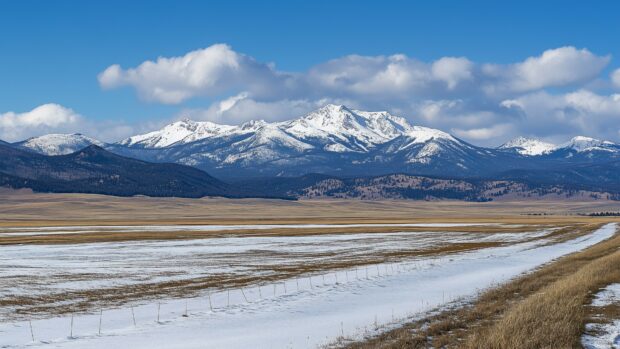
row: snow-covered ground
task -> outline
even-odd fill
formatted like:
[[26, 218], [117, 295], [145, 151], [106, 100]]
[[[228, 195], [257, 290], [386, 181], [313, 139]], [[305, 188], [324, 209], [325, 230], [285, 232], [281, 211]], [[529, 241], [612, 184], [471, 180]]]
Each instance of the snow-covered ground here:
[[[531, 232], [517, 233], [413, 232], [349, 234], [331, 234], [296, 236], [244, 236], [216, 237], [208, 239], [116, 242], [102, 243], [47, 245], [15, 245], [3, 246], [0, 256], [0, 297], [10, 297], [16, 295], [41, 296], [59, 295], [68, 291], [84, 291], [132, 285], [224, 276], [241, 278], [251, 276], [278, 277], [277, 266], [284, 265], [297, 268], [345, 262], [359, 263], [372, 256], [377, 257], [403, 252], [419, 252], [469, 242], [515, 242], [539, 237], [549, 233], [550, 229], [540, 229]], [[172, 229], [187, 230], [200, 228], [188, 226], [169, 226], [161, 229], [168, 231]], [[14, 310], [0, 306], [0, 321]], [[221, 229], [227, 226], [206, 226], [202, 229]], [[159, 229], [143, 227], [121, 228], [114, 229]], [[67, 231], [67, 226], [49, 230], [57, 231]], [[41, 228], [38, 233], [47, 234], [52, 232]], [[72, 232], [84, 232], [83, 228], [75, 228]], [[72, 301], [65, 297], [55, 297], [64, 299], [63, 304]], [[13, 234], [36, 234], [34, 231]]]
[[78, 234], [100, 232], [141, 232], [145, 231], [154, 232], [173, 232], [186, 231], [190, 232], [201, 231], [205, 232], [220, 231], [253, 230], [294, 229], [316, 229], [339, 228], [360, 228], [367, 227], [371, 228], [394, 227], [443, 227], [492, 226], [519, 227], [517, 225], [510, 225], [495, 223], [398, 223], [394, 224], [272, 224], [250, 225], [146, 225], [90, 226], [66, 226], [44, 227], [5, 227], [0, 229], [0, 237], [5, 236], [36, 235], [69, 234]]
[[[620, 349], [620, 319], [616, 319], [609, 323], [590, 323], [586, 324], [586, 329], [587, 333], [582, 336], [582, 343], [585, 349]], [[616, 283], [608, 286], [596, 294], [591, 304], [594, 307], [604, 307], [613, 304], [620, 304], [620, 283]]]
[[[458, 298], [474, 296], [478, 290], [506, 280], [565, 254], [580, 250], [612, 236], [616, 230], [615, 224], [609, 224], [590, 234], [564, 243], [547, 244], [545, 239], [524, 242], [527, 236], [541, 236], [542, 232], [501, 234], [429, 233], [355, 234], [321, 236], [228, 238], [182, 241], [88, 244], [72, 246], [26, 246], [4, 247], [0, 267], [4, 277], [10, 278], [28, 272], [45, 279], [50, 270], [69, 271], [74, 268], [109, 268], [111, 274], [122, 272], [129, 265], [137, 264], [136, 268], [147, 275], [160, 263], [164, 269], [175, 265], [179, 271], [188, 268], [179, 256], [195, 261], [211, 260], [212, 255], [232, 254], [229, 258], [237, 259], [249, 250], [282, 249], [290, 256], [301, 255], [310, 249], [338, 249], [339, 254], [361, 249], [360, 253], [377, 253], [373, 249], [402, 248], [403, 244], [431, 246], [452, 241], [496, 240], [512, 242], [507, 246], [483, 249], [439, 258], [428, 257], [391, 264], [383, 264], [306, 276], [275, 283], [256, 285], [240, 289], [210, 291], [190, 299], [170, 299], [113, 309], [104, 309], [91, 315], [43, 319], [0, 324], [0, 346], [6, 348], [24, 347], [85, 348], [299, 348], [314, 347], [331, 342], [341, 335], [358, 338], [378, 325], [401, 321]], [[245, 268], [244, 263], [230, 266], [230, 260], [214, 258], [217, 262], [210, 268]], [[47, 287], [32, 289], [20, 283], [12, 292], [48, 292]], [[122, 282], [108, 277], [92, 282], [95, 288], [106, 282]], [[204, 264], [188, 272], [194, 275], [210, 270]], [[129, 258], [130, 263], [123, 265], [122, 258]], [[62, 290], [72, 285], [56, 285]], [[287, 262], [275, 259], [267, 262]], [[78, 287], [89, 287], [88, 282]]]

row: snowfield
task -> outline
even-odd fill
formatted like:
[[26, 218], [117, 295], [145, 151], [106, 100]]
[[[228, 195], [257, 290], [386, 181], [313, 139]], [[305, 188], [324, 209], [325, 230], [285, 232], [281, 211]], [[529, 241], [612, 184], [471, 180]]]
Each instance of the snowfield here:
[[221, 272], [249, 274], [272, 272], [264, 265], [309, 263], [318, 258], [363, 258], [367, 254], [395, 251], [405, 248], [427, 249], [460, 242], [501, 241], [510, 243], [500, 247], [487, 248], [443, 256], [418, 257], [395, 263], [386, 263], [302, 276], [272, 283], [263, 283], [240, 288], [207, 290], [191, 298], [146, 300], [111, 309], [92, 310], [92, 314], [46, 318], [42, 316], [28, 321], [10, 320], [10, 309], [1, 309], [0, 347], [5, 348], [290, 348], [311, 348], [332, 343], [339, 337], [359, 338], [377, 331], [380, 326], [399, 323], [453, 301], [472, 299], [479, 290], [507, 280], [566, 254], [578, 251], [611, 237], [616, 231], [616, 224], [608, 224], [592, 233], [566, 242], [551, 244], [545, 239], [533, 239], [549, 232], [540, 230], [524, 233], [496, 233], [416, 232], [296, 236], [228, 237], [196, 240], [108, 243], [65, 245], [38, 245], [4, 246], [0, 258], [0, 297], [21, 294], [47, 295], [72, 289], [95, 289], [119, 284], [202, 277]]
[[[582, 336], [582, 345], [587, 349], [620, 349], [620, 319], [616, 319], [609, 323], [590, 323], [586, 324], [586, 329], [587, 333]], [[613, 304], [620, 304], [620, 283], [616, 283], [608, 286], [596, 294], [590, 306], [597, 307], [604, 307]]]
[[396, 223], [394, 224], [272, 224], [250, 225], [142, 225], [120, 226], [109, 225], [107, 226], [69, 226], [2, 228], [1, 236], [38, 235], [69, 234], [77, 234], [101, 232], [142, 232], [147, 231], [151, 232], [156, 231], [166, 232], [181, 231], [199, 231], [203, 232], [220, 231], [251, 230], [296, 229], [320, 229], [331, 228], [396, 227], [446, 227], [485, 226], [493, 226], [518, 227], [518, 225], [508, 225], [496, 223]]

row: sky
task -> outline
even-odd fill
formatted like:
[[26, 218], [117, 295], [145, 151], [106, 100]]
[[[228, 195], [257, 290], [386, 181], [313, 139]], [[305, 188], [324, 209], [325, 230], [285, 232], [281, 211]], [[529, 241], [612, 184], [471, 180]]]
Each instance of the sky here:
[[109, 142], [155, 129], [182, 117], [236, 125], [254, 119], [276, 121], [296, 118], [330, 102], [364, 110], [385, 110], [407, 118], [413, 124], [442, 129], [477, 145], [495, 146], [516, 136], [536, 137], [559, 144], [578, 134], [620, 142], [620, 27], [617, 23], [620, 3], [613, 1], [582, 2], [564, 1], [263, 1], [28, 1], [0, 1], [0, 140], [15, 141], [42, 134], [79, 132]]

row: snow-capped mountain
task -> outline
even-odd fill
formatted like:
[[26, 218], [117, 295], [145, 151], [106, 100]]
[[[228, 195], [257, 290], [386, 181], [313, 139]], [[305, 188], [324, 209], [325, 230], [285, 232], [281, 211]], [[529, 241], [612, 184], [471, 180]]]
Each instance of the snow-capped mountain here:
[[583, 137], [576, 137], [564, 144], [558, 146], [535, 139], [519, 137], [496, 148], [478, 147], [440, 130], [412, 125], [404, 118], [385, 112], [370, 112], [352, 109], [339, 105], [327, 105], [299, 118], [281, 122], [250, 121], [240, 125], [220, 125], [212, 122], [184, 120], [172, 123], [159, 130], [131, 137], [114, 144], [105, 144], [81, 135], [49, 135], [30, 139], [13, 145], [41, 153], [54, 155], [71, 153], [92, 144], [99, 145], [114, 153], [151, 162], [172, 162], [196, 167], [222, 178], [251, 177], [294, 176], [312, 173], [355, 176], [382, 175], [396, 172], [449, 177], [490, 177], [503, 171], [557, 167], [620, 160], [620, 144]]
[[592, 138], [583, 136], [578, 136], [573, 138], [569, 141], [557, 147], [557, 149], [566, 149], [573, 150], [577, 152], [605, 151], [610, 152], [616, 152], [620, 151], [620, 146], [612, 142]]
[[235, 126], [221, 125], [206, 121], [201, 122], [185, 119], [166, 126], [160, 130], [151, 132], [145, 134], [133, 136], [119, 142], [120, 145], [132, 147], [149, 148], [162, 148], [178, 144], [183, 144], [192, 142], [206, 138], [223, 134], [236, 128]]
[[549, 143], [534, 138], [518, 137], [505, 143], [498, 147], [498, 149], [512, 151], [516, 152], [522, 155], [534, 156], [539, 155], [547, 154], [556, 149], [556, 145]]
[[[559, 145], [556, 145], [531, 138], [518, 137], [504, 144], [496, 149], [515, 152], [527, 156], [573, 156], [582, 153], [602, 152], [613, 153], [620, 153], [620, 145], [609, 141], [605, 141], [583, 136], [576, 136], [567, 142]], [[593, 156], [590, 154], [580, 154], [587, 156]]]
[[298, 119], [287, 122], [280, 123], [279, 127], [289, 134], [299, 139], [331, 152], [366, 152], [377, 145], [382, 144], [403, 134], [412, 128], [405, 119], [385, 112], [368, 112], [348, 109], [347, 107], [339, 105], [327, 105]]
[[132, 137], [117, 144], [115, 150], [127, 155], [157, 161], [170, 161], [195, 166], [216, 173], [225, 173], [233, 175], [246, 171], [259, 175], [291, 175], [312, 172], [358, 172], [369, 173], [380, 172], [387, 161], [404, 161], [405, 166], [440, 166], [433, 161], [442, 158], [466, 169], [465, 160], [455, 157], [459, 155], [470, 159], [473, 153], [488, 157], [487, 153], [439, 130], [411, 125], [403, 118], [386, 112], [371, 112], [355, 110], [339, 105], [327, 105], [297, 119], [282, 122], [268, 123], [264, 121], [253, 121], [237, 126], [229, 126], [186, 121], [173, 123], [158, 131]]
[[19, 142], [12, 144], [15, 146], [26, 148], [32, 151], [46, 155], [64, 155], [72, 153], [92, 145], [103, 147], [105, 144], [92, 138], [77, 133], [75, 134], [51, 134], [30, 138], [24, 141]]

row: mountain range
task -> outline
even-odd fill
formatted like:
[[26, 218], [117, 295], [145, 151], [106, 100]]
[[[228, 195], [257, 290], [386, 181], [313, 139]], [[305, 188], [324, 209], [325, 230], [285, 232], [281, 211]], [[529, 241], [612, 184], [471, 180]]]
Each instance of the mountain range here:
[[[579, 135], [559, 146], [531, 138], [519, 137], [495, 148], [476, 146], [440, 130], [411, 125], [406, 119], [386, 112], [370, 112], [351, 109], [341, 105], [327, 105], [302, 117], [282, 122], [251, 121], [237, 126], [222, 125], [207, 121], [180, 120], [150, 133], [133, 136], [115, 143], [105, 143], [80, 134], [50, 134], [10, 144], [0, 142], [1, 149], [14, 149], [22, 157], [28, 154], [46, 157], [54, 163], [63, 158], [66, 165], [75, 166], [68, 159], [86, 148], [110, 158], [131, 160], [146, 164], [179, 167], [167, 168], [185, 174], [193, 167], [208, 176], [210, 183], [219, 179], [220, 194], [226, 196], [259, 196], [265, 187], [274, 186], [288, 189], [277, 192], [277, 196], [303, 197], [306, 189], [326, 180], [341, 180], [349, 192], [346, 196], [353, 196], [354, 179], [387, 178], [396, 174], [410, 178], [404, 182], [418, 183], [420, 178], [463, 180], [470, 184], [460, 183], [460, 187], [478, 187], [462, 197], [491, 198], [484, 187], [495, 181], [506, 181], [528, 186], [521, 191], [559, 186], [563, 190], [579, 190], [614, 193], [618, 184], [617, 167], [620, 160], [620, 145]], [[14, 155], [8, 155], [1, 172], [12, 177], [16, 173], [6, 172]], [[194, 196], [218, 192], [201, 188]], [[224, 190], [224, 185], [234, 185]]]
[[620, 160], [620, 144], [579, 136], [563, 144], [555, 145], [535, 139], [520, 137], [495, 148], [488, 148], [476, 146], [440, 130], [411, 125], [406, 119], [386, 112], [369, 112], [350, 109], [341, 105], [328, 105], [299, 118], [282, 122], [251, 121], [238, 126], [222, 125], [207, 121], [184, 120], [172, 123], [159, 130], [127, 138], [116, 143], [106, 144], [79, 134], [67, 135], [47, 135], [13, 143], [16, 146], [46, 155], [68, 154], [93, 143], [116, 154], [152, 162], [170, 162], [196, 167], [222, 179], [233, 180], [260, 177], [286, 177], [317, 173], [342, 176], [370, 176], [398, 173], [466, 178], [479, 177], [493, 177], [502, 172], [521, 169], [545, 169]]

